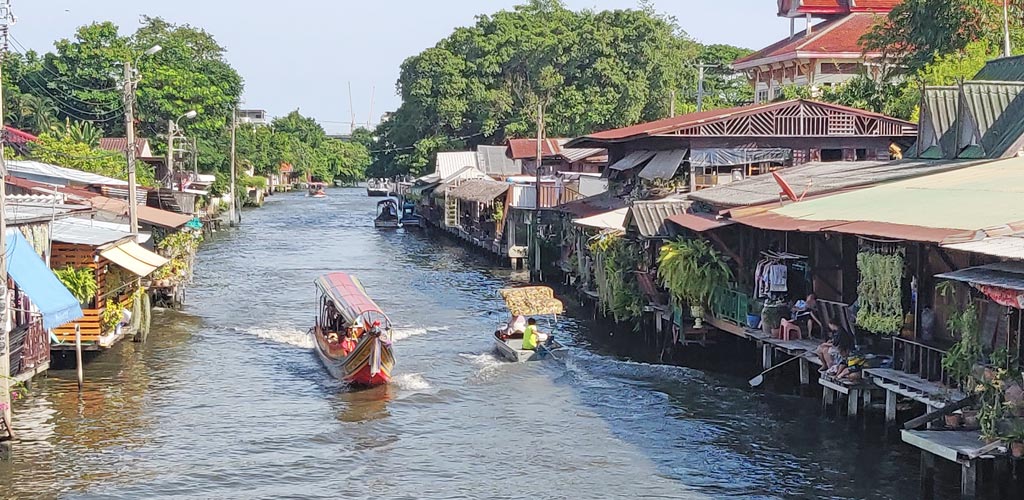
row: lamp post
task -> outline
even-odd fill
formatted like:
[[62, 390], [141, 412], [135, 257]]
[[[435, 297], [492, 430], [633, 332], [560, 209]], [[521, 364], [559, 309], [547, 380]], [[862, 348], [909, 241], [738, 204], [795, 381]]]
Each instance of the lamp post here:
[[[126, 132], [126, 151], [128, 167], [129, 210], [130, 228], [132, 235], [137, 237], [138, 233], [136, 166], [136, 157], [138, 153], [135, 139], [134, 120], [134, 111], [135, 91], [141, 77], [133, 67], [132, 61], [127, 61], [124, 66], [124, 85], [123, 98], [125, 110]], [[163, 48], [159, 45], [154, 45], [135, 59], [135, 67], [143, 56], [149, 56], [158, 52]]]
[[174, 120], [168, 120], [168, 140], [166, 161], [170, 183], [169, 187], [173, 189], [174, 185], [174, 142], [176, 134], [180, 131], [179, 121], [184, 118], [193, 119], [199, 114], [195, 110], [191, 110], [181, 115]]

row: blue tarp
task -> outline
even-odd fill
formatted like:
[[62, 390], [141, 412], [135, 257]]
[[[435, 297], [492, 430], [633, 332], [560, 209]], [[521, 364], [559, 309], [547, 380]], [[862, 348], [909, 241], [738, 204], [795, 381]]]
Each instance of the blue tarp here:
[[79, 303], [33, 249], [30, 244], [18, 230], [8, 230], [6, 241], [6, 253], [8, 265], [8, 274], [42, 314], [44, 328], [51, 329], [83, 317], [83, 313]]

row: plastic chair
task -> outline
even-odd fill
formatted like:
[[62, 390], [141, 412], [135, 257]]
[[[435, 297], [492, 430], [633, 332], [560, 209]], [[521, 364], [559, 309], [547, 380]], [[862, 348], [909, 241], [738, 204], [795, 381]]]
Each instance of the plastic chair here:
[[782, 319], [780, 326], [781, 329], [780, 334], [780, 339], [785, 340], [797, 340], [802, 337], [800, 327], [795, 323], [786, 319]]

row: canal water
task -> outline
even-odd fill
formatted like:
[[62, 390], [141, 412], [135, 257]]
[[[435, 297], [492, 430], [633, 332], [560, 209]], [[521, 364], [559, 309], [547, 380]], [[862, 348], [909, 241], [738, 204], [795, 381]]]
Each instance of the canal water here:
[[[592, 343], [602, 326], [569, 317], [563, 321], [561, 338], [572, 345], [564, 361], [515, 365], [498, 361], [491, 352], [490, 334], [503, 316], [496, 290], [525, 278], [492, 266], [455, 244], [414, 232], [374, 230], [372, 223], [375, 201], [357, 189], [334, 189], [323, 201], [296, 194], [274, 195], [262, 209], [245, 212], [242, 228], [217, 234], [203, 246], [184, 312], [158, 311], [147, 343], [126, 342], [87, 361], [85, 391], [78, 393], [73, 370], [55, 370], [37, 384], [32, 397], [16, 406], [18, 438], [12, 462], [0, 463], [0, 495], [7, 498], [554, 498], [916, 498], [918, 455], [843, 421], [823, 419], [815, 399], [750, 391], [742, 374], [711, 373], [678, 367], [652, 365], [621, 358]], [[315, 315], [313, 278], [332, 269], [356, 274], [396, 324], [396, 381], [387, 387], [355, 392], [329, 378], [316, 357], [306, 332]]]

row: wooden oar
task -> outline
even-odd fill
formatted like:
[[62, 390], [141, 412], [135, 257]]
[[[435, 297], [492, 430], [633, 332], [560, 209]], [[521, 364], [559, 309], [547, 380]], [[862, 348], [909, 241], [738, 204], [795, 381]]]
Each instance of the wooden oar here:
[[749, 380], [750, 387], [756, 387], [762, 384], [764, 380], [764, 375], [790, 362], [795, 360], [804, 358], [807, 353], [803, 353], [775, 365], [760, 373], [760, 374]]

